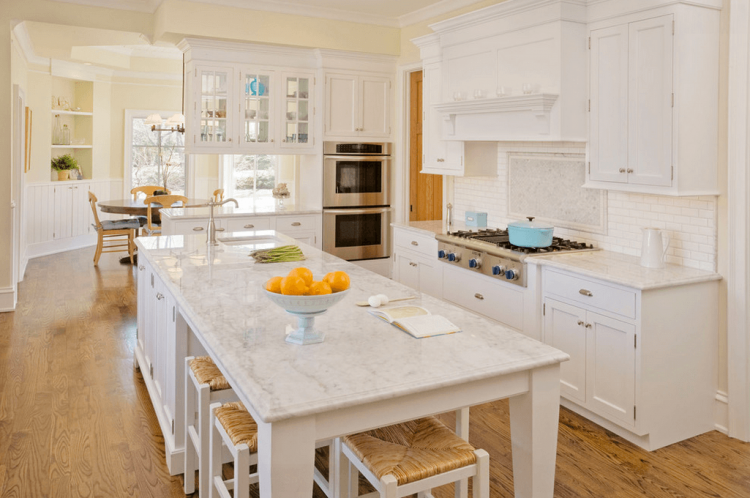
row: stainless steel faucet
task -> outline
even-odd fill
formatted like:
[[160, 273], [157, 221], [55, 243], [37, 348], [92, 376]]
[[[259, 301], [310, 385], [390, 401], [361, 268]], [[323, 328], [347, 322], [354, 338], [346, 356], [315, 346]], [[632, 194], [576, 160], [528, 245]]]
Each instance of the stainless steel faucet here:
[[[232, 201], [235, 205], [235, 207], [239, 207], [237, 200], [233, 198], [229, 198], [221, 202], [217, 202], [212, 199], [207, 203], [201, 206], [209, 207], [209, 218], [207, 230], [208, 232], [207, 244], [214, 246], [218, 245], [218, 242], [216, 240], [216, 230], [214, 219], [214, 206], [221, 206]], [[219, 231], [223, 231], [225, 229], [219, 229]]]

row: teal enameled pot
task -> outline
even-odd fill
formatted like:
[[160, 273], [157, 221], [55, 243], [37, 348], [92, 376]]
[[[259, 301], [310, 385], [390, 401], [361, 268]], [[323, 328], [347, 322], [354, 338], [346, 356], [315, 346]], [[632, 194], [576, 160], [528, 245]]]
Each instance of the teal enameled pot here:
[[533, 248], [543, 248], [552, 245], [554, 227], [548, 224], [541, 222], [535, 222], [533, 217], [527, 217], [528, 221], [520, 221], [508, 223], [509, 242], [515, 246]]

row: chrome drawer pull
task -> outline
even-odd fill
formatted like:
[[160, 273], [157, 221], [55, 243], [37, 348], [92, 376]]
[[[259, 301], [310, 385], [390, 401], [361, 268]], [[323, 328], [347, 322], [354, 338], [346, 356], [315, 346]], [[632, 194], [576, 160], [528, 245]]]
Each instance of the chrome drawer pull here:
[[164, 295], [160, 293], [157, 293], [156, 296], [157, 300], [162, 300], [164, 297]]
[[411, 245], [416, 246], [418, 246], [418, 242], [414, 241], [411, 241]]
[[584, 325], [584, 322], [579, 320], [579, 321], [576, 323], [580, 326]]
[[474, 297], [477, 299], [481, 300], [485, 300], [484, 299], [483, 295], [479, 294], [480, 293], [475, 293]]
[[225, 228], [216, 228], [215, 231], [217, 232], [221, 232], [225, 231]]
[[243, 226], [245, 227], [243, 228], [254, 228], [254, 225], [252, 224], [248, 224]]
[[195, 227], [194, 226], [193, 231], [202, 231], [205, 229], [202, 227]]
[[290, 225], [293, 226], [301, 226], [301, 223], [299, 222], [294, 222]]
[[414, 267], [418, 266], [416, 263], [412, 262], [409, 263], [409, 265]]
[[588, 290], [584, 289], [580, 289], [579, 292], [581, 294], [585, 296], [591, 297], [594, 295]]

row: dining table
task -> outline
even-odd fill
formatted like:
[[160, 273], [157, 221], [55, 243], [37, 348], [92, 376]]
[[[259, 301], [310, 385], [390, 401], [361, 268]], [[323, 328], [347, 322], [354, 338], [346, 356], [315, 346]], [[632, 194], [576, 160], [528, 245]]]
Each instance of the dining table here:
[[[105, 201], [98, 201], [97, 204], [101, 212], [111, 214], [121, 214], [147, 217], [149, 206], [144, 203], [145, 198], [129, 199], [117, 199]], [[208, 203], [209, 199], [194, 199], [188, 198], [188, 202], [184, 206], [180, 204], [171, 207], [174, 208], [202, 207]], [[157, 203], [151, 203], [152, 215], [164, 207]], [[130, 256], [119, 259], [121, 264], [131, 264]], [[133, 264], [137, 263], [137, 252], [133, 258]]]

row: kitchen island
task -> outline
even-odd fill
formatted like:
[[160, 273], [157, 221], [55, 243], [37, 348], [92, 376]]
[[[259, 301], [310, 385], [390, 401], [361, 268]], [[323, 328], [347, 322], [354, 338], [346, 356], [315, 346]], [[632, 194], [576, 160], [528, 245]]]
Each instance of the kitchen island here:
[[[559, 364], [569, 358], [565, 353], [460, 308], [420, 293], [413, 302], [447, 318], [463, 329], [460, 333], [418, 340], [370, 315], [367, 309], [354, 304], [380, 292], [394, 298], [416, 294], [412, 289], [301, 243], [307, 259], [304, 263], [257, 265], [247, 255], [256, 245], [236, 239], [209, 249], [203, 236], [137, 238], [141, 258], [138, 276], [138, 342], [135, 353], [164, 433], [171, 474], [181, 473], [184, 423], [184, 357], [204, 353], [211, 356], [259, 425], [259, 468], [262, 497], [307, 498], [312, 494], [315, 442], [447, 411], [459, 410], [459, 436], [468, 437], [468, 406], [510, 397], [515, 494], [520, 497], [552, 497], [559, 407]], [[316, 326], [327, 334], [324, 343], [302, 346], [285, 343], [285, 328], [293, 319], [265, 297], [262, 285], [271, 276], [282, 275], [302, 264], [312, 270], [316, 278], [339, 269], [350, 274], [352, 285], [348, 296], [316, 321]], [[289, 238], [271, 231], [233, 235], [275, 238], [278, 244], [291, 243]]]

